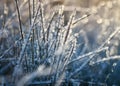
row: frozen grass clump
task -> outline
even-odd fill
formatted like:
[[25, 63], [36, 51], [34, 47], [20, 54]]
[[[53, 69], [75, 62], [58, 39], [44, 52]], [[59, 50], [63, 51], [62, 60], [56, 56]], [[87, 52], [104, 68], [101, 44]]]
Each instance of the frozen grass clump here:
[[[118, 59], [120, 58], [119, 53], [119, 48], [120, 44], [119, 39], [119, 33], [120, 29], [118, 19], [112, 20], [114, 19], [110, 18], [115, 16], [113, 15], [101, 13], [102, 11], [107, 12], [112, 9], [111, 14], [113, 13], [117, 16], [119, 16], [117, 13], [119, 6], [115, 1], [106, 3], [102, 3], [96, 7], [85, 8], [73, 7], [69, 6], [65, 6], [58, 5], [50, 9], [49, 7], [51, 3], [45, 3], [40, 0], [20, 0], [22, 1], [15, 0], [13, 8], [8, 9], [10, 5], [3, 5], [6, 6], [2, 9], [4, 12], [1, 18], [0, 23], [4, 23], [0, 28], [0, 80], [2, 76], [7, 79], [6, 85], [28, 86], [35, 85], [45, 86], [49, 85], [54, 86], [73, 86], [84, 85], [82, 86], [91, 85], [97, 85], [101, 86], [113, 84], [119, 85], [119, 79], [117, 75], [119, 67], [119, 63]], [[4, 85], [4, 81], [0, 81], [0, 84]], [[112, 6], [116, 4], [116, 8]], [[115, 13], [113, 9], [117, 10]], [[116, 81], [112, 79], [118, 80]], [[82, 12], [85, 11], [85, 13]], [[110, 81], [113, 80], [113, 82]]]

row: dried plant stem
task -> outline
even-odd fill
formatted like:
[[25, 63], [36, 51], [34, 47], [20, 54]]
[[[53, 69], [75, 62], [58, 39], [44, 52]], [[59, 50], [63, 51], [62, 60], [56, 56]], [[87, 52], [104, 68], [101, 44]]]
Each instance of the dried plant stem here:
[[29, 20], [31, 26], [31, 5], [30, 0], [28, 0], [29, 12]]
[[32, 47], [31, 45], [32, 49], [31, 52], [32, 50], [32, 63], [34, 66], [34, 52], [35, 54], [34, 49], [34, 43], [35, 39], [34, 41], [35, 37], [34, 39], [35, 35], [35, 30], [33, 28], [32, 33], [31, 43]]
[[22, 25], [21, 21], [19, 8], [18, 6], [18, 2], [19, 1], [15, 0], [17, 11], [18, 15], [19, 25], [21, 37], [23, 39], [24, 38], [22, 29]]
[[78, 57], [79, 58], [74, 59], [67, 64], [68, 65], [72, 63], [81, 59], [88, 56], [95, 55], [95, 54], [100, 52], [104, 50], [107, 50], [108, 48], [109, 47], [105, 47], [100, 49], [99, 47], [98, 49], [88, 53]]
[[44, 22], [44, 16], [42, 4], [40, 2], [40, 11], [41, 15], [40, 13], [41, 20], [41, 24], [43, 37], [43, 41], [45, 44], [45, 39], [46, 41], [45, 37], [45, 33]]
[[[113, 32], [108, 38], [108, 39], [99, 47], [98, 50], [96, 53], [99, 51], [100, 53], [101, 51], [106, 50], [108, 49], [108, 47], [104, 47], [106, 43], [108, 43], [117, 34], [117, 32], [119, 32], [120, 28], [119, 28]], [[89, 59], [87, 59], [88, 60], [83, 63], [78, 69], [77, 69], [66, 79], [69, 80], [74, 75], [83, 69], [84, 66], [94, 57], [95, 52], [93, 53], [92, 51], [91, 53], [88, 53], [89, 56], [91, 57]], [[78, 58], [71, 61], [69, 64], [72, 62], [77, 61], [78, 60]], [[83, 55], [83, 57], [79, 57], [79, 59], [83, 58], [85, 56]], [[91, 54], [93, 54], [91, 55]], [[104, 48], [103, 47], [104, 47]]]
[[73, 53], [74, 47], [74, 45], [73, 45], [68, 56], [67, 56], [63, 66], [62, 71], [64, 72], [66, 67], [67, 67], [68, 62], [70, 59]]
[[106, 40], [100, 47], [100, 48], [104, 47], [107, 43], [109, 43], [110, 40], [120, 31], [120, 27], [116, 29]]
[[[17, 11], [13, 12], [10, 18], [8, 18], [5, 24], [5, 28], [6, 27], [11, 24], [12, 18], [14, 18], [16, 15]], [[27, 2], [27, 1], [25, 0], [19, 7], [20, 10], [25, 4], [26, 6]]]
[[21, 41], [21, 39], [17, 41], [15, 41], [15, 43], [10, 47], [8, 47], [10, 48], [5, 51], [4, 52], [0, 57], [1, 60], [12, 48], [13, 50], [13, 47], [15, 47], [17, 43]]
[[92, 64], [92, 65], [102, 62], [112, 60], [116, 59], [120, 59], [120, 55], [115, 55], [117, 56], [111, 56], [108, 58], [104, 58], [100, 60], [99, 60]]
[[20, 53], [20, 58], [19, 56], [18, 64], [22, 64], [22, 61], [24, 54], [28, 41], [30, 37], [31, 31], [35, 28], [33, 28], [35, 24], [36, 19], [40, 8], [40, 5], [37, 10], [36, 16], [35, 16], [32, 24], [29, 30], [29, 32], [26, 39], [24, 39], [24, 43], [22, 47], [22, 49]]
[[3, 19], [4, 17], [3, 22], [3, 28], [5, 28], [6, 19], [7, 15], [8, 15], [6, 11], [8, 11], [7, 8], [8, 10], [7, 5], [5, 2], [4, 6], [4, 10]]
[[[90, 56], [78, 69], [76, 69], [72, 74], [71, 73], [67, 79], [68, 80], [73, 76], [84, 68], [88, 63], [95, 55], [95, 53], [91, 55]], [[100, 52], [106, 50], [106, 48], [102, 48], [104, 49], [100, 49], [102, 50], [98, 52]]]
[[76, 14], [76, 12], [73, 12], [70, 19], [68, 23], [68, 27], [67, 30], [63, 44], [65, 44], [67, 40], [71, 26], [72, 26], [72, 23]]
[[46, 40], [48, 41], [49, 37], [50, 27], [53, 20], [56, 14], [56, 12], [54, 12], [49, 23], [47, 30], [47, 36]]
[[83, 15], [82, 17], [77, 19], [74, 21], [73, 21], [72, 25], [74, 25], [80, 21], [90, 16], [92, 14], [86, 14], [88, 15]]
[[33, 3], [33, 18], [35, 16], [34, 12], [35, 14], [35, 1], [34, 0], [32, 1]]

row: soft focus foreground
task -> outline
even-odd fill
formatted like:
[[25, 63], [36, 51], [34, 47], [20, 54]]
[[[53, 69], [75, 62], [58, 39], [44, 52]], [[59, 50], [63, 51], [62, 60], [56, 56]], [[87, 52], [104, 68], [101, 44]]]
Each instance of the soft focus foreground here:
[[0, 86], [114, 86], [120, 86], [120, 74], [119, 76], [120, 70], [120, 37], [119, 39], [120, 31], [120, 21], [119, 23], [120, 17], [120, 0], [72, 0], [74, 1], [68, 0], [1, 0], [0, 3]]

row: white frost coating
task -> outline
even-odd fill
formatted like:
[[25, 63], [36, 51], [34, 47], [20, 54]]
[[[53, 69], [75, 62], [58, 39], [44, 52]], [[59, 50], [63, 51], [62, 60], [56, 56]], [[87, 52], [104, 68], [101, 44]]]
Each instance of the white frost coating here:
[[17, 86], [25, 86], [26, 83], [28, 83], [34, 79], [34, 78], [39, 77], [43, 75], [48, 75], [50, 73], [50, 69], [52, 68], [45, 68], [45, 66], [44, 65], [40, 65], [36, 71], [26, 75], [27, 76], [22, 77], [18, 83], [17, 82]]
[[55, 50], [55, 55], [60, 55], [62, 53], [64, 49], [63, 50], [63, 46], [60, 46], [56, 52]]

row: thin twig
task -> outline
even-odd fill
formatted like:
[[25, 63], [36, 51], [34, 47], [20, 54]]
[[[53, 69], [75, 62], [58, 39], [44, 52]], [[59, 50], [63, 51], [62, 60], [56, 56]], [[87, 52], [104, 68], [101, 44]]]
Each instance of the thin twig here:
[[29, 32], [26, 39], [24, 41], [24, 45], [23, 43], [22, 49], [20, 53], [20, 58], [19, 56], [18, 64], [20, 64], [21, 63], [22, 65], [22, 58], [23, 60], [24, 52], [25, 50], [30, 36], [31, 32], [34, 28], [33, 28], [35, 24], [36, 19], [40, 8], [40, 5], [37, 10], [36, 17], [35, 16], [32, 24], [29, 30]]
[[47, 30], [47, 41], [48, 41], [50, 28], [52, 22], [56, 14], [56, 12], [54, 12], [49, 23]]
[[[6, 28], [9, 24], [10, 25], [12, 18], [14, 18], [16, 16], [17, 10], [14, 12], [13, 12], [10, 18], [8, 18], [5, 24], [5, 26]], [[25, 4], [26, 6], [27, 2], [26, 0], [25, 0], [24, 1], [19, 7], [20, 10]]]
[[23, 40], [24, 35], [23, 37], [22, 25], [20, 15], [20, 13], [17, 0], [15, 0], [17, 11], [18, 15], [19, 25], [21, 37]]
[[92, 65], [96, 64], [97, 63], [103, 62], [111, 60], [120, 59], [120, 58], [119, 54], [118, 56], [111, 56], [107, 58], [104, 58], [93, 63]]
[[70, 19], [68, 23], [68, 27], [67, 30], [63, 44], [65, 44], [67, 40], [71, 26], [72, 26], [72, 23], [76, 14], [76, 12], [73, 12]]
[[40, 10], [41, 16], [40, 14], [41, 20], [41, 24], [43, 37], [43, 41], [44, 43], [46, 39], [45, 38], [45, 33], [44, 20], [44, 16], [42, 4], [40, 2]]
[[108, 48], [109, 47], [105, 47], [101, 49], [98, 48], [98, 49], [88, 53], [80, 56], [78, 58], [74, 59], [67, 64], [68, 65], [76, 61], [78, 61], [83, 58], [86, 57], [93, 55], [100, 52], [104, 50], [107, 50]]
[[31, 24], [31, 5], [30, 1], [32, 0], [28, 0], [29, 12], [29, 16], [30, 26]]
[[74, 25], [80, 21], [90, 16], [92, 14], [85, 14], [87, 15], [83, 15], [83, 16], [79, 18], [74, 21], [73, 21], [72, 25]]
[[67, 58], [63, 66], [63, 70], [64, 72], [66, 67], [68, 63], [68, 62], [70, 59], [73, 53], [74, 49], [74, 45], [73, 45]]
[[16, 41], [15, 42], [12, 46], [8, 47], [10, 48], [4, 51], [4, 52], [0, 57], [1, 60], [12, 48], [13, 50], [13, 47], [15, 47], [17, 43], [21, 41], [21, 39]]
[[[95, 53], [94, 54], [90, 53], [88, 53], [88, 55], [91, 54], [93, 54], [89, 56], [91, 57], [88, 59], [86, 60], [88, 61], [86, 61], [77, 69], [70, 75], [69, 76], [67, 79], [68, 80], [74, 75], [80, 71], [86, 66], [84, 65], [87, 65], [89, 61], [93, 58]], [[104, 51], [101, 49], [107, 50], [109, 48], [107, 47], [103, 48], [107, 42], [108, 43], [117, 33], [118, 31], [119, 33], [120, 28], [119, 28], [113, 32], [108, 38], [98, 49], [98, 50], [100, 53], [99, 49], [100, 50]], [[79, 59], [75, 59], [69, 63], [70, 65], [70, 63], [80, 59], [84, 57], [84, 54], [83, 57], [79, 57]]]
[[100, 47], [100, 48], [104, 47], [107, 43], [109, 43], [110, 40], [120, 31], [120, 27], [116, 29], [115, 30], [107, 39]]

